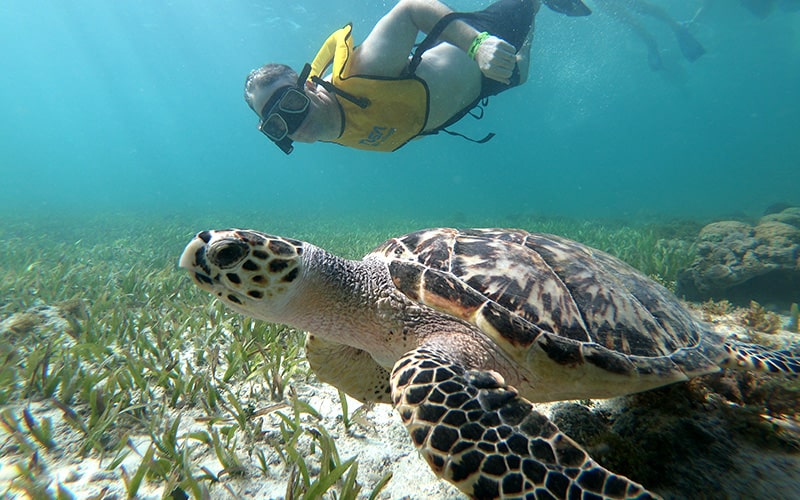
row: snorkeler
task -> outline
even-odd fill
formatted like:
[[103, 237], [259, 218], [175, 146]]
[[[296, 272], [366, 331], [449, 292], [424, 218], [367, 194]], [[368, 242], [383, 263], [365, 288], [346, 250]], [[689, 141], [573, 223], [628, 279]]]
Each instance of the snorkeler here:
[[[480, 12], [456, 13], [437, 0], [400, 0], [390, 12], [380, 19], [361, 45], [355, 46], [350, 24], [331, 34], [311, 64], [307, 64], [299, 76], [288, 65], [268, 64], [249, 73], [245, 86], [245, 101], [260, 117], [259, 130], [288, 155], [293, 149], [293, 141], [309, 143], [321, 141], [372, 151], [394, 151], [418, 137], [443, 131], [458, 135], [445, 129], [462, 118], [488, 97], [524, 83], [527, 79], [534, 18], [540, 6], [540, 0], [500, 0]], [[591, 11], [579, 0], [542, 0], [550, 9], [572, 16], [588, 15]], [[420, 31], [427, 36], [410, 56]], [[477, 143], [487, 141], [494, 134], [489, 134]]]

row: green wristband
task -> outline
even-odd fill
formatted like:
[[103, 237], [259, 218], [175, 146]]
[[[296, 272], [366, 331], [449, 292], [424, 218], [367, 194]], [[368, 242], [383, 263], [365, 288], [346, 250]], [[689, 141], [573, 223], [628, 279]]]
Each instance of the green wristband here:
[[489, 33], [484, 31], [480, 33], [473, 39], [467, 52], [470, 58], [474, 59], [477, 51], [479, 47], [485, 40], [491, 36]]

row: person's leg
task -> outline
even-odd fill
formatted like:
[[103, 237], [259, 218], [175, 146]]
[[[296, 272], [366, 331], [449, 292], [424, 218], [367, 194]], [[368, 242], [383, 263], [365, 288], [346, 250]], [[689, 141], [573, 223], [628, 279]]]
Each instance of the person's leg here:
[[779, 0], [778, 3], [781, 11], [787, 13], [796, 12], [800, 11], [800, 0]]
[[[377, 76], [398, 77], [406, 70], [408, 63], [408, 56], [414, 45], [421, 29], [413, 13], [420, 2], [416, 0], [401, 0], [384, 16], [378, 21], [364, 41], [356, 50], [353, 60], [353, 71], [362, 74], [368, 74]], [[450, 12], [447, 7], [437, 2], [428, 2], [428, 6], [442, 10], [436, 19]]]
[[631, 6], [637, 13], [649, 16], [667, 25], [674, 33], [680, 49], [686, 59], [690, 61], [695, 61], [705, 53], [705, 49], [694, 37], [683, 24], [678, 22], [665, 10], [662, 7], [645, 0], [627, 0]]
[[[408, 58], [420, 32], [428, 34], [441, 18], [453, 11], [437, 0], [400, 0], [375, 26], [361, 45], [357, 47], [351, 63], [353, 72], [375, 76], [398, 77], [408, 70]], [[466, 52], [480, 30], [463, 21], [455, 20], [447, 25], [439, 36], [440, 40], [445, 41]], [[501, 0], [527, 3], [538, 2], [538, 0]], [[494, 35], [503, 38], [499, 34]]]
[[671, 29], [675, 29], [681, 25], [678, 22], [674, 20], [668, 12], [660, 6], [644, 0], [627, 0], [628, 3], [631, 9], [640, 14], [646, 15], [662, 22], [669, 26]]
[[740, 0], [741, 5], [758, 18], [763, 19], [767, 18], [773, 11], [776, 4], [776, 0]]
[[648, 51], [648, 63], [651, 69], [655, 71], [662, 69], [662, 63], [657, 42], [655, 38], [631, 11], [626, 7], [632, 4], [628, 1], [607, 0], [597, 1], [597, 5], [610, 16], [620, 23], [624, 25], [644, 43]]

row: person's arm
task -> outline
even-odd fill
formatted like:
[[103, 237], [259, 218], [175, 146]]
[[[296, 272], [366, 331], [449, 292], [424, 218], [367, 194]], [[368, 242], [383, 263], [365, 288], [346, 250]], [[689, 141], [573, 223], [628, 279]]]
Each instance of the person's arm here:
[[[409, 55], [419, 32], [428, 33], [440, 18], [453, 11], [437, 0], [401, 0], [393, 9], [378, 22], [362, 44], [357, 48], [353, 62], [353, 73], [392, 77], [400, 76], [407, 68]], [[488, 77], [500, 81], [507, 82], [516, 64], [515, 48], [506, 42], [495, 36], [491, 36], [480, 44], [475, 54], [475, 61], [482, 72]], [[441, 39], [460, 48], [466, 53], [479, 32], [464, 22], [455, 19], [442, 33]]]

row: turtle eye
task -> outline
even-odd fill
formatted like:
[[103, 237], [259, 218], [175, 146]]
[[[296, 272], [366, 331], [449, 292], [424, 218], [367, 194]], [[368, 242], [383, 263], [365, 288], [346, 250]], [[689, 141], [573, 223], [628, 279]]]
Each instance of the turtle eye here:
[[229, 238], [220, 241], [211, 246], [207, 253], [207, 259], [222, 269], [224, 269], [232, 267], [242, 260], [247, 254], [249, 250], [249, 246], [240, 240]]

